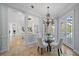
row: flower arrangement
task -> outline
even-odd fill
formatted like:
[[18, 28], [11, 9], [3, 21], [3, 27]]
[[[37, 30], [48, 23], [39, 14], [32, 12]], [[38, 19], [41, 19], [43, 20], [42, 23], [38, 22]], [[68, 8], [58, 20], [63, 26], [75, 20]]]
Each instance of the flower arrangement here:
[[49, 36], [52, 34], [50, 33], [45, 34], [48, 36]]
[[48, 41], [49, 39], [50, 41], [51, 33], [46, 33]]

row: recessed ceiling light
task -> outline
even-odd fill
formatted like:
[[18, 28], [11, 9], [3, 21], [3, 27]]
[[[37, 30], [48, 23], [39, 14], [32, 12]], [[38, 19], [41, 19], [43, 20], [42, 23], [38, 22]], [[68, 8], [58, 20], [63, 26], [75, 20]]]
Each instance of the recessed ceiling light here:
[[31, 8], [34, 8], [33, 4], [32, 6], [31, 4]]
[[31, 18], [28, 18], [28, 20], [31, 20]]
[[49, 6], [46, 7], [49, 8]]

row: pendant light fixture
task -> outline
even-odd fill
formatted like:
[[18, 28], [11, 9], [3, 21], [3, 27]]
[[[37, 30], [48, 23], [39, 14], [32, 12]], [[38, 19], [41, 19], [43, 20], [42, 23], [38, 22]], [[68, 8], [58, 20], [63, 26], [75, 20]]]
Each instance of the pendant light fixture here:
[[49, 24], [52, 24], [53, 26], [54, 22], [50, 15], [49, 10], [49, 8], [51, 7], [47, 6], [47, 15], [45, 16], [44, 23], [46, 23], [47, 26], [49, 26]]

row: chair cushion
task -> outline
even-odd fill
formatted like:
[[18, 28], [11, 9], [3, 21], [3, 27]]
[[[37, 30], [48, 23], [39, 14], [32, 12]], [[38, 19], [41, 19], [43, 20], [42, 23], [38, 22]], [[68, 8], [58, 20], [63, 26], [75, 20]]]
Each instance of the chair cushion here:
[[48, 44], [43, 42], [43, 45], [39, 45], [40, 48], [45, 48], [49, 45]]
[[57, 46], [59, 44], [54, 42], [49, 45], [53, 46]]

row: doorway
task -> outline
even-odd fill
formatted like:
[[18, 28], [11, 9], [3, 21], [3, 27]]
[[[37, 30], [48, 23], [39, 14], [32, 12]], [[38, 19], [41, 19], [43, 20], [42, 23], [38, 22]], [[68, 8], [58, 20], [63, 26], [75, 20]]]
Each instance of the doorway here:
[[14, 49], [21, 46], [23, 44], [24, 44], [23, 36], [24, 34], [24, 30], [23, 32], [24, 26], [24, 19], [25, 15], [21, 12], [17, 10], [12, 8], [8, 8], [8, 26], [9, 36], [9, 40], [8, 44], [9, 46], [9, 50], [12, 49]]

